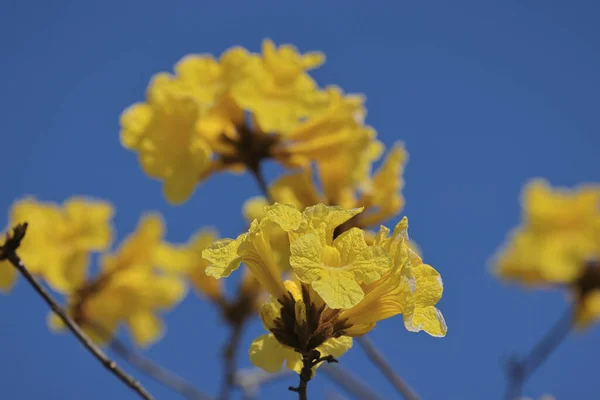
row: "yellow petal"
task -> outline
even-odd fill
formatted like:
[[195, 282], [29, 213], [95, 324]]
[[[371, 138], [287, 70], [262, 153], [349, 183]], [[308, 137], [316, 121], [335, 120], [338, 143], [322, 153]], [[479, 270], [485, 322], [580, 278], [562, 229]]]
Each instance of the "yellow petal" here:
[[11, 290], [14, 285], [16, 281], [17, 275], [17, 271], [9, 261], [5, 260], [0, 261], [0, 292], [7, 292]]
[[69, 224], [74, 233], [74, 242], [83, 249], [99, 251], [104, 250], [111, 245], [113, 229], [111, 223], [111, 219], [114, 214], [114, 207], [108, 202], [94, 200], [81, 197], [72, 197], [65, 202], [64, 207], [69, 220]]
[[340, 269], [333, 268], [321, 273], [319, 280], [312, 282], [312, 287], [321, 297], [330, 308], [335, 309], [347, 309], [353, 307], [361, 302], [364, 297], [364, 293], [361, 287], [357, 282], [351, 272]]
[[335, 228], [342, 224], [363, 211], [363, 208], [348, 209], [338, 206], [327, 206], [323, 204], [318, 204], [304, 210], [303, 214], [304, 218], [303, 225], [305, 229], [312, 228], [323, 227], [325, 230], [326, 238], [331, 239]]
[[254, 197], [245, 201], [243, 205], [243, 214], [247, 221], [252, 221], [255, 219], [262, 220], [266, 215], [265, 209], [269, 204], [264, 197]]
[[152, 304], [153, 308], [164, 309], [169, 309], [181, 301], [186, 294], [187, 288], [184, 282], [179, 278], [172, 276], [165, 275], [163, 276], [156, 276], [152, 278], [152, 282], [147, 285], [151, 288], [153, 294], [152, 299]]
[[173, 205], [179, 205], [184, 203], [192, 194], [198, 182], [198, 178], [190, 168], [182, 168], [173, 172], [173, 174], [165, 180], [163, 187], [163, 192], [168, 202]]
[[56, 332], [63, 331], [66, 327], [66, 326], [60, 317], [55, 313], [51, 311], [51, 312], [48, 313], [47, 318], [47, 323], [51, 331]]
[[292, 206], [283, 204], [276, 203], [271, 206], [269, 206], [265, 209], [267, 218], [281, 226], [284, 231], [292, 231], [298, 229], [302, 221], [302, 213]]
[[414, 313], [404, 315], [404, 320], [406, 329], [413, 332], [418, 332], [422, 330], [435, 337], [442, 337], [446, 335], [447, 327], [443, 315], [439, 310], [432, 306], [415, 309]]
[[340, 357], [352, 347], [353, 341], [351, 337], [347, 336], [342, 336], [338, 338], [331, 338], [325, 341], [322, 345], [317, 348], [320, 352], [322, 357], [324, 356], [331, 355], [336, 358]]
[[421, 264], [412, 268], [416, 283], [416, 289], [413, 298], [414, 303], [417, 307], [434, 305], [439, 301], [442, 296], [443, 290], [443, 283], [440, 274], [432, 267], [426, 264]]
[[238, 249], [240, 245], [246, 238], [248, 234], [242, 234], [236, 239], [222, 239], [217, 241], [201, 252], [203, 257], [204, 258], [212, 263], [212, 264], [206, 268], [206, 274], [215, 278], [219, 278], [228, 277], [232, 272], [238, 268], [242, 260], [238, 253]]
[[164, 328], [161, 320], [156, 316], [150, 312], [141, 312], [135, 314], [129, 318], [127, 322], [135, 343], [141, 347], [144, 348], [156, 342], [163, 334]]
[[255, 339], [252, 343], [249, 350], [249, 359], [254, 365], [268, 372], [273, 373], [278, 372], [281, 368], [283, 363], [288, 355], [288, 351], [278, 342], [272, 334], [266, 334]]
[[316, 280], [320, 279], [323, 272], [323, 264], [321, 260], [321, 256], [323, 245], [318, 235], [314, 233], [310, 233], [302, 235], [291, 243], [290, 248], [291, 253], [290, 258], [290, 264], [301, 281], [309, 284]]
[[152, 109], [148, 104], [142, 103], [136, 103], [129, 107], [122, 113], [120, 118], [121, 132], [120, 137], [122, 146], [128, 149], [133, 149], [138, 147], [145, 131], [147, 130], [152, 118], [153, 113]]

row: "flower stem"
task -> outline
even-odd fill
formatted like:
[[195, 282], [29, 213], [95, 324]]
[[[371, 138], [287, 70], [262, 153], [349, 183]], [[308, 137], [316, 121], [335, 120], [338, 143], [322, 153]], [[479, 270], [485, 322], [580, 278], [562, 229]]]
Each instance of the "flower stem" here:
[[318, 350], [312, 350], [302, 354], [303, 367], [299, 375], [300, 380], [298, 387], [290, 387], [287, 389], [298, 393], [298, 400], [307, 400], [307, 389], [308, 383], [312, 378], [313, 372], [313, 368], [320, 363], [325, 361], [329, 363], [336, 363], [338, 362], [334, 357], [330, 355], [322, 357]]
[[236, 364], [237, 354], [239, 347], [244, 326], [244, 322], [237, 324], [233, 324], [231, 327], [232, 331], [229, 339], [224, 348], [223, 356], [224, 362], [224, 377], [219, 397], [219, 400], [227, 400], [230, 398], [232, 390], [236, 384], [235, 377], [236, 379]]
[[573, 312], [572, 308], [568, 308], [564, 314], [549, 330], [524, 358], [511, 360], [508, 369], [506, 400], [515, 400], [521, 396], [523, 386], [527, 380], [537, 369], [559, 346], [569, 334], [573, 325]]
[[377, 348], [373, 342], [365, 336], [362, 336], [357, 338], [369, 358], [380, 370], [387, 379], [406, 400], [419, 400], [419, 397], [413, 389], [396, 373], [380, 351]]
[[147, 400], [154, 400], [151, 394], [136, 380], [125, 372], [97, 346], [93, 342], [67, 314], [45, 288], [38, 283], [28, 270], [23, 262], [16, 253], [16, 251], [25, 235], [27, 227], [27, 222], [16, 226], [13, 230], [13, 236], [7, 235], [6, 241], [4, 245], [0, 247], [0, 260], [7, 259], [21, 274], [61, 320], [87, 350], [109, 371], [134, 391], [141, 398]]
[[142, 355], [129, 348], [115, 337], [109, 342], [110, 349], [129, 364], [145, 375], [181, 394], [184, 397], [190, 400], [210, 400], [211, 397], [202, 392], [184, 379], [175, 374], [162, 366], [146, 358]]

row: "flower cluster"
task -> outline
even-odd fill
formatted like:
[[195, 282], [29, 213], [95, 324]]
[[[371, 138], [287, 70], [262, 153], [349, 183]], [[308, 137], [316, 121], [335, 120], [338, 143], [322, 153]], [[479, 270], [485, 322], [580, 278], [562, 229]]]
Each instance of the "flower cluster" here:
[[[423, 330], [434, 336], [445, 336], [447, 329], [443, 316], [434, 306], [441, 297], [443, 288], [440, 276], [432, 267], [423, 263], [421, 258], [408, 246], [407, 218], [398, 223], [390, 237], [390, 230], [382, 226], [371, 245], [366, 242], [364, 231], [355, 227], [336, 235], [336, 230], [363, 209], [348, 209], [338, 206], [313, 205], [300, 212], [293, 206], [276, 203], [265, 208], [264, 218], [252, 221], [249, 231], [233, 239], [221, 239], [204, 250], [203, 256], [213, 263], [205, 270], [207, 274], [217, 278], [228, 277], [243, 261], [261, 285], [270, 295], [270, 299], [260, 308], [260, 315], [265, 327], [270, 333], [255, 340], [250, 348], [250, 358], [258, 366], [270, 372], [278, 370], [286, 359], [288, 367], [300, 372], [302, 365], [302, 356], [316, 350], [320, 353], [336, 357], [344, 353], [351, 345], [351, 337], [364, 335], [374, 328], [376, 322], [403, 313], [406, 328], [411, 331]], [[275, 258], [276, 253], [289, 254], [290, 277], [284, 281], [281, 269]], [[271, 237], [278, 238], [277, 229], [288, 235], [288, 242], [272, 241]], [[281, 245], [288, 245], [289, 249], [277, 249]]]
[[543, 180], [534, 180], [525, 187], [522, 198], [523, 216], [523, 224], [513, 231], [507, 243], [497, 256], [495, 262], [497, 275], [505, 279], [515, 281], [531, 286], [552, 286], [569, 288], [575, 297], [577, 307], [576, 314], [576, 322], [583, 326], [600, 318], [600, 186], [596, 185], [583, 186], [571, 191], [563, 189], [553, 189]]
[[[113, 208], [108, 202], [75, 197], [68, 200], [62, 205], [40, 202], [32, 198], [23, 199], [14, 204], [11, 215], [11, 224], [27, 220], [30, 227], [19, 249], [19, 255], [32, 274], [41, 278], [55, 290], [65, 296], [68, 314], [97, 342], [103, 343], [111, 338], [121, 323], [127, 324], [135, 342], [141, 346], [146, 346], [156, 341], [162, 335], [163, 329], [158, 313], [173, 307], [182, 299], [186, 292], [185, 278], [189, 278], [200, 292], [215, 300], [221, 297], [221, 288], [218, 281], [207, 276], [204, 271], [209, 262], [201, 258], [201, 251], [216, 239], [216, 235], [210, 232], [199, 232], [186, 246], [175, 246], [163, 241], [164, 224], [158, 214], [148, 214], [141, 219], [135, 232], [124, 240], [116, 252], [102, 254], [99, 263], [99, 273], [94, 276], [89, 276], [92, 252], [107, 251], [111, 245], [113, 232], [112, 222]], [[10, 289], [14, 282], [15, 270], [3, 260], [0, 264], [0, 288], [5, 291]], [[50, 313], [49, 324], [55, 331], [65, 328], [56, 314]]]
[[198, 183], [215, 172], [224, 170], [257, 172], [263, 159], [273, 159], [288, 167], [307, 167], [311, 161], [319, 160], [326, 194], [332, 202], [343, 202], [348, 188], [368, 187], [370, 163], [381, 154], [382, 144], [375, 139], [375, 130], [363, 124], [365, 113], [362, 96], [345, 94], [336, 86], [320, 88], [307, 72], [324, 63], [324, 55], [316, 52], [301, 54], [291, 45], [276, 47], [271, 40], [264, 40], [261, 54], [251, 53], [238, 46], [224, 52], [217, 61], [212, 55], [190, 55], [177, 62], [174, 74], [160, 73], [153, 77], [148, 87], [145, 102], [133, 104], [121, 116], [121, 141], [123, 146], [137, 153], [142, 167], [148, 175], [164, 182], [164, 194], [171, 203], [178, 204], [187, 200]]

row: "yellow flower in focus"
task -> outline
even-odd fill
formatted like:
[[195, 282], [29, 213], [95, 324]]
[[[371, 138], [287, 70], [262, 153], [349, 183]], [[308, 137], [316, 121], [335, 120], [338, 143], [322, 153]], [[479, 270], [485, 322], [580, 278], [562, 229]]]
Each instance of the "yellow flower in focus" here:
[[319, 90], [314, 80], [305, 72], [321, 65], [324, 61], [324, 54], [313, 52], [302, 55], [291, 45], [283, 45], [277, 48], [273, 42], [267, 39], [263, 41], [262, 50], [262, 56], [259, 63], [250, 63], [244, 72], [248, 75], [232, 86], [231, 93], [234, 100], [243, 108], [253, 113], [261, 130], [265, 132], [272, 132], [285, 133], [296, 127], [301, 119], [321, 110], [328, 103], [328, 95]]
[[180, 204], [189, 198], [198, 182], [209, 167], [211, 158], [211, 149], [207, 143], [196, 131], [196, 122], [200, 111], [196, 102], [190, 95], [186, 87], [169, 74], [162, 73], [156, 75], [150, 83], [147, 94], [147, 102], [134, 104], [123, 112], [121, 119], [121, 142], [124, 147], [138, 153], [139, 161], [144, 171], [150, 176], [164, 182], [163, 190], [168, 201], [174, 204]]
[[[113, 231], [111, 220], [114, 212], [110, 203], [81, 197], [71, 197], [60, 206], [54, 203], [41, 202], [31, 198], [25, 198], [14, 203], [9, 217], [9, 227], [19, 223], [28, 222], [27, 234], [20, 245], [18, 253], [30, 272], [41, 277], [55, 290], [64, 292], [78, 286], [86, 279], [90, 252], [104, 250], [111, 245]], [[16, 270], [6, 261], [1, 261], [0, 266], [0, 290], [7, 291], [13, 286], [16, 278]]]
[[[104, 255], [101, 260], [99, 275], [78, 286], [67, 293], [68, 314], [78, 323], [98, 342], [105, 343], [111, 338], [121, 323], [126, 323], [135, 342], [139, 345], [145, 347], [153, 343], [160, 338], [164, 329], [158, 313], [171, 308], [183, 298], [186, 292], [186, 287], [182, 280], [171, 273], [177, 267], [182, 257], [166, 259], [160, 258], [160, 250], [163, 246], [164, 225], [159, 214], [148, 214], [140, 219], [135, 232], [124, 239], [116, 253]], [[64, 328], [58, 317], [50, 316], [50, 327], [57, 330]]]
[[495, 271], [501, 278], [533, 286], [548, 286], [567, 285], [573, 293], [576, 301], [576, 323], [582, 327], [600, 318], [600, 308], [597, 303], [597, 293], [600, 289], [600, 225], [600, 186], [594, 185], [582, 186], [571, 191], [564, 189], [553, 189], [544, 180], [532, 180], [525, 188], [522, 195], [523, 223], [513, 231], [503, 249], [496, 255], [494, 263]]
[[432, 336], [441, 337], [446, 336], [447, 328], [443, 314], [434, 306], [441, 298], [443, 291], [443, 284], [439, 273], [429, 265], [423, 263], [421, 258], [410, 248], [407, 230], [408, 226], [408, 219], [404, 218], [396, 225], [391, 237], [388, 228], [382, 226], [375, 239], [374, 245], [382, 247], [393, 261], [393, 265], [389, 272], [380, 279], [363, 287], [365, 294], [364, 299], [355, 307], [342, 311], [339, 318], [345, 319], [351, 327], [346, 330], [347, 335], [358, 336], [368, 333], [375, 325], [379, 321], [402, 313], [406, 329], [413, 332], [424, 331]]

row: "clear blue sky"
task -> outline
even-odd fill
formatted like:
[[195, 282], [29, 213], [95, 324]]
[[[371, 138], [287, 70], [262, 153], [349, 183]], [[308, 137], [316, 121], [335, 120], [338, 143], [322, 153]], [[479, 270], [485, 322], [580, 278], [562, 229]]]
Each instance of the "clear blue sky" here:
[[[142, 97], [151, 74], [168, 69], [183, 55], [196, 52], [218, 53], [235, 44], [257, 51], [264, 37], [297, 45], [302, 50], [322, 50], [329, 60], [315, 75], [320, 84], [338, 84], [349, 92], [365, 92], [368, 98], [368, 121], [387, 145], [404, 139], [411, 156], [406, 173], [406, 212], [411, 222], [411, 234], [424, 251], [425, 259], [442, 273], [446, 289], [440, 305], [450, 329], [444, 340], [405, 331], [400, 317], [380, 324], [372, 335], [397, 369], [426, 399], [500, 399], [505, 384], [500, 361], [510, 353], [527, 350], [566, 308], [562, 293], [531, 293], [496, 282], [488, 271], [486, 262], [519, 218], [519, 190], [529, 177], [543, 176], [562, 186], [585, 181], [600, 181], [598, 97], [600, 92], [600, 6], [595, 1], [476, 1], [382, 2], [368, 6], [359, 1], [303, 2], [303, 7], [289, 2], [113, 1], [4, 1], [0, 14], [2, 178], [0, 210], [7, 210], [13, 200], [29, 193], [45, 200], [61, 201], [72, 194], [87, 194], [107, 199], [116, 204], [119, 239], [133, 229], [141, 211], [160, 210], [169, 223], [168, 240], [183, 241], [200, 226], [215, 225], [224, 236], [235, 236], [243, 225], [239, 209], [246, 197], [259, 193], [248, 176], [221, 176], [204, 184], [184, 207], [169, 207], [162, 198], [159, 183], [144, 177], [133, 154], [119, 147], [119, 112]], [[7, 399], [128, 399], [134, 396], [95, 362], [70, 336], [50, 334], [46, 326], [47, 308], [21, 280], [11, 295], [0, 297], [0, 397]], [[192, 294], [167, 318], [169, 334], [148, 353], [210, 393], [217, 391], [220, 370], [217, 356], [227, 333], [210, 307]], [[525, 389], [529, 395], [554, 394], [560, 399], [591, 399], [597, 391], [597, 350], [600, 346], [600, 330], [596, 326], [583, 335], [571, 337], [536, 374]], [[373, 384], [385, 398], [394, 398], [395, 392], [367, 361], [358, 346], [340, 361]], [[310, 385], [311, 399], [323, 398], [332, 384], [319, 375]], [[268, 387], [263, 398], [295, 398], [284, 390], [295, 378]], [[158, 385], [144, 381], [159, 400], [179, 398]], [[263, 330], [256, 322], [244, 338], [246, 345]], [[249, 366], [243, 347], [240, 365]]]

